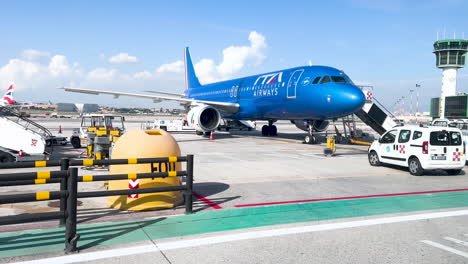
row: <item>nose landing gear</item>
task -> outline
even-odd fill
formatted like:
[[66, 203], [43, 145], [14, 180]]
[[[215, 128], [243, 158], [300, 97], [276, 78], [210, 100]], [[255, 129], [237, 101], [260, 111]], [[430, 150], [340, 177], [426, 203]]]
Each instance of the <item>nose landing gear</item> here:
[[305, 144], [318, 144], [318, 141], [316, 137], [313, 133], [313, 126], [310, 122], [308, 125], [308, 134], [305, 136], [304, 141]]
[[277, 136], [277, 127], [274, 125], [272, 124], [276, 121], [274, 120], [270, 120], [268, 121], [269, 125], [264, 125], [262, 128], [262, 136]]

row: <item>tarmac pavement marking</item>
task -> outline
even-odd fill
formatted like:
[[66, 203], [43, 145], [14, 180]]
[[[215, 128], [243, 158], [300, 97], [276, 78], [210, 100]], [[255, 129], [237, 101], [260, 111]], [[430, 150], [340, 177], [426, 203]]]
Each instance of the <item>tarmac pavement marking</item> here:
[[448, 240], [453, 242], [464, 246], [468, 246], [468, 242], [464, 241], [449, 237], [444, 237], [444, 239]]
[[[344, 229], [351, 228], [414, 221], [468, 215], [468, 210], [453, 211], [430, 213], [418, 214], [402, 216], [379, 218], [328, 224], [310, 225], [296, 227], [273, 229], [257, 231], [243, 232], [235, 234], [221, 235], [208, 237], [157, 243], [141, 246], [125, 248], [119, 248], [94, 252], [35, 260], [20, 262], [16, 262], [16, 264], [43, 264], [70, 263], [110, 258], [154, 252], [203, 246], [244, 240], [265, 238], [306, 233]], [[453, 253], [468, 258], [468, 253], [463, 252], [428, 240], [420, 240], [422, 242]]]
[[466, 258], [468, 258], [468, 253], [452, 248], [435, 242], [428, 240], [421, 240], [421, 242], [446, 251], [453, 253], [457, 255], [462, 256]]

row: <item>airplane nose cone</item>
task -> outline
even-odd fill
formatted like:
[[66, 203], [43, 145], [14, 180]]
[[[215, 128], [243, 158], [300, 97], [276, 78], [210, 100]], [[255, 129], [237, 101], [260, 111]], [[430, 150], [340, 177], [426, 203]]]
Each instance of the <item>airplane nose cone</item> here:
[[366, 98], [363, 92], [357, 87], [353, 86], [354, 87], [350, 87], [350, 91], [348, 93], [348, 98], [349, 102], [348, 105], [350, 109], [351, 113], [352, 111], [353, 113], [362, 108], [365, 103], [366, 99]]

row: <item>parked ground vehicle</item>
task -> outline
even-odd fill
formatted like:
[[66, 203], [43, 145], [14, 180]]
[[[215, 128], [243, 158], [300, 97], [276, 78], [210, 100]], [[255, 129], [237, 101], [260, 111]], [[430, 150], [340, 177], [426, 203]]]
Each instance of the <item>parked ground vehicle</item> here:
[[445, 127], [400, 126], [388, 131], [378, 140], [373, 142], [369, 149], [368, 155], [371, 166], [378, 166], [384, 163], [408, 167], [409, 171], [412, 175], [423, 175], [425, 170], [431, 170], [440, 169], [445, 170], [451, 175], [459, 174], [465, 165], [466, 159], [465, 151], [466, 145], [463, 143], [461, 130], [457, 128]]
[[109, 130], [119, 131], [119, 134], [123, 134], [125, 131], [124, 122], [125, 120], [123, 116], [119, 115], [111, 115], [93, 114], [91, 115], [83, 115], [81, 123], [80, 128], [74, 129], [73, 134], [70, 138], [70, 141], [74, 148], [79, 148], [83, 145], [87, 145], [88, 132], [92, 132], [103, 128]]
[[252, 121], [242, 120], [234, 120], [222, 119], [220, 122], [220, 124], [217, 129], [221, 131], [221, 130], [225, 130], [228, 131], [231, 129], [246, 130], [250, 131], [255, 129], [256, 127], [256, 123]]

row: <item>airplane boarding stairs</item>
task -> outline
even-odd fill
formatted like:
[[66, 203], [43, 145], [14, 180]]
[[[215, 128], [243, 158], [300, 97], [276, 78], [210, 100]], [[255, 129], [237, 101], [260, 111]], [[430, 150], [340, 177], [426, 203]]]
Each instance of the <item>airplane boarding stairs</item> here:
[[46, 150], [46, 146], [50, 146], [54, 142], [66, 142], [66, 138], [62, 137], [54, 137], [48, 129], [33, 121], [23, 116], [17, 112], [7, 107], [0, 106], [0, 154], [4, 155], [6, 152], [12, 156], [22, 157], [19, 152], [23, 152], [27, 155], [31, 155], [44, 157], [47, 155]]
[[358, 117], [366, 124], [379, 134], [381, 135], [392, 128], [398, 124], [393, 120], [397, 118], [381, 104], [378, 100], [374, 98], [369, 98], [361, 109], [354, 113]]

